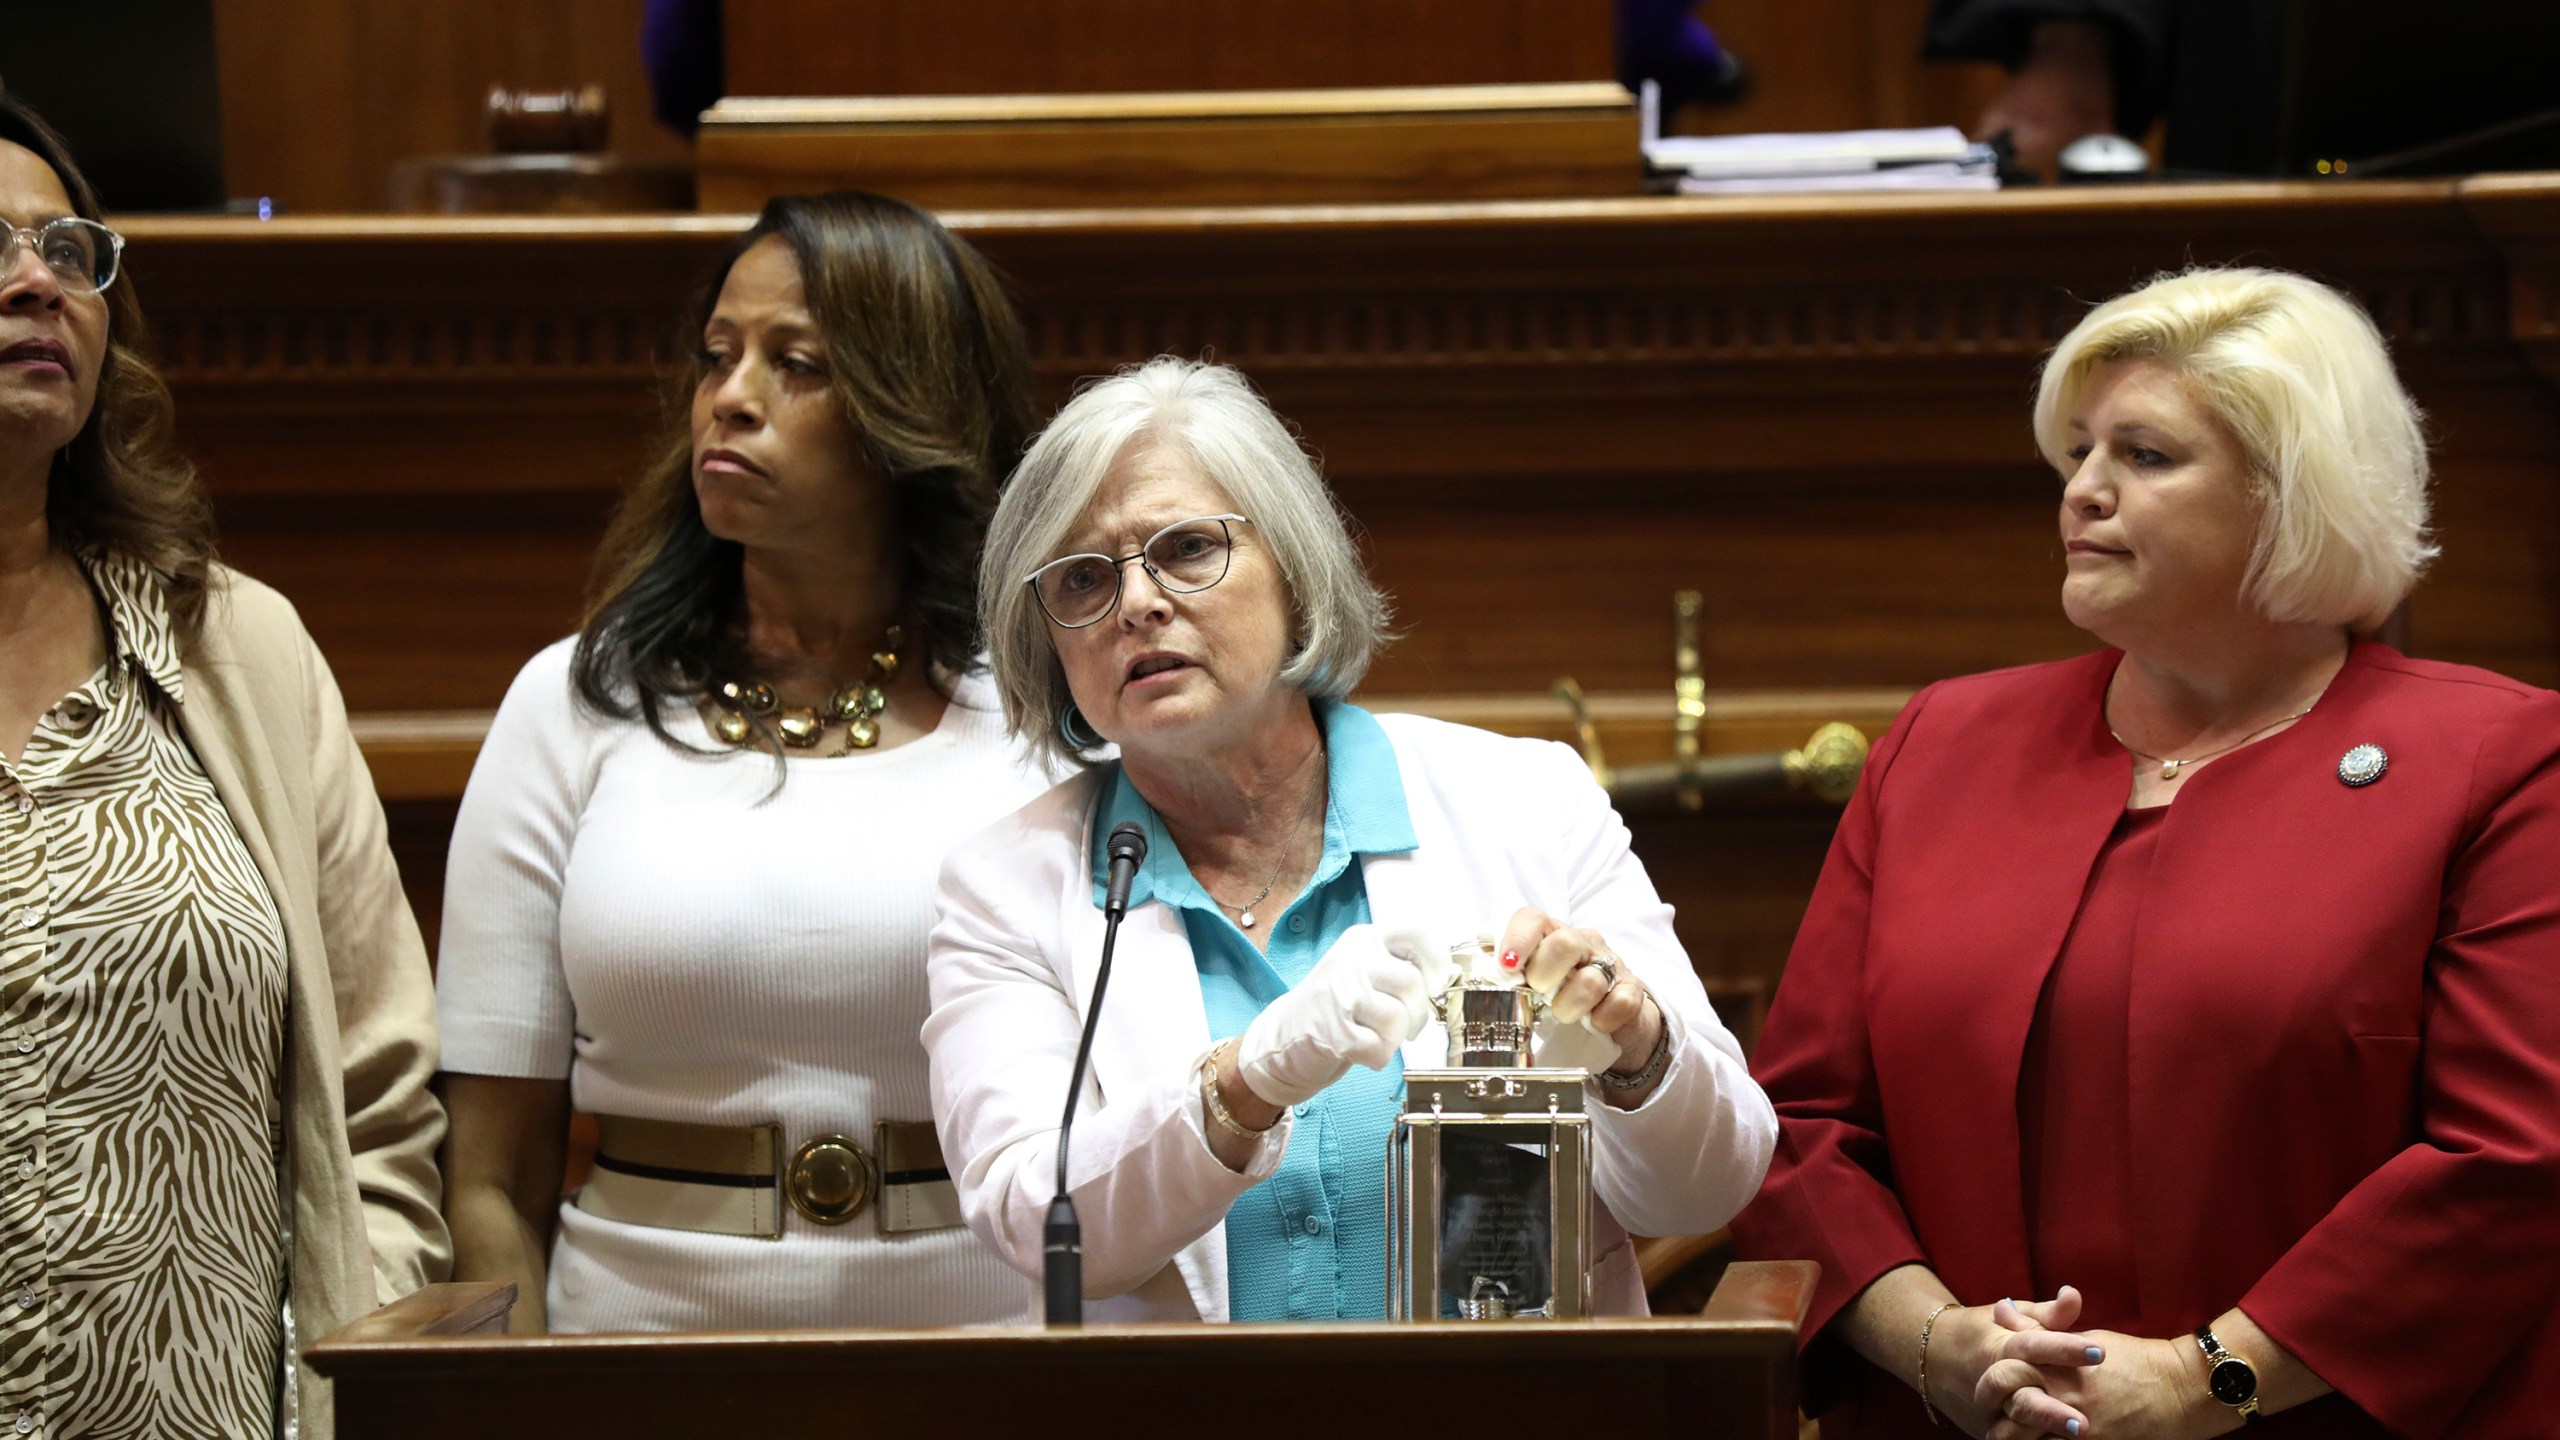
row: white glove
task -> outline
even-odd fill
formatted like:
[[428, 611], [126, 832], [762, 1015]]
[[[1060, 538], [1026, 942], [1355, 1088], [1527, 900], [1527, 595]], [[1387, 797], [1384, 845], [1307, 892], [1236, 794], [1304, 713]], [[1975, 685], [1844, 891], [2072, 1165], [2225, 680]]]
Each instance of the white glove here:
[[1237, 1050], [1238, 1071], [1252, 1092], [1271, 1105], [1290, 1106], [1308, 1101], [1344, 1074], [1354, 1063], [1381, 1070], [1432, 1019], [1431, 995], [1448, 963], [1445, 947], [1436, 947], [1418, 930], [1387, 931], [1366, 923], [1347, 929], [1303, 981], [1265, 1008], [1245, 1030]]

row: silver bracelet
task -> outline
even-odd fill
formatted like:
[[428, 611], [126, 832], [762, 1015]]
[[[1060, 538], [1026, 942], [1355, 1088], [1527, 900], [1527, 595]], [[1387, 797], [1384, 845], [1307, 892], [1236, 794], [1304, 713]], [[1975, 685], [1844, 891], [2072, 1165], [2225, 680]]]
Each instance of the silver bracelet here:
[[1672, 1029], [1667, 1014], [1657, 1002], [1653, 1002], [1660, 1022], [1657, 1039], [1644, 1065], [1631, 1075], [1621, 1075], [1613, 1069], [1603, 1069], [1593, 1077], [1605, 1088], [1620, 1091], [1640, 1090], [1655, 1084], [1666, 1071], [1672, 1055]]
[[1928, 1396], [1927, 1387], [1928, 1355], [1933, 1329], [1939, 1318], [1948, 1310], [1961, 1307], [1961, 1302], [1952, 1300], [1941, 1304], [1931, 1311], [1920, 1329], [1917, 1371], [1915, 1386], [1923, 1405], [1924, 1410], [1933, 1428], [1945, 1424]]

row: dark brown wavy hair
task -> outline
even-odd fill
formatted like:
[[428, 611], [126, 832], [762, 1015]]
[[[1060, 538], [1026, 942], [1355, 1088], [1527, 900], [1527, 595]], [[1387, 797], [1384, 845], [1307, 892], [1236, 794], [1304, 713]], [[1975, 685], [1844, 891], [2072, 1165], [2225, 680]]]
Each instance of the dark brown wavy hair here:
[[[47, 521], [54, 543], [72, 551], [103, 550], [144, 561], [163, 573], [175, 631], [185, 646], [201, 635], [207, 589], [216, 551], [211, 507], [195, 471], [175, 445], [175, 407], [169, 390], [150, 362], [150, 342], [130, 265], [125, 265], [107, 292], [108, 337], [91, 412], [75, 438], [56, 456], [47, 492]], [[31, 151], [53, 170], [79, 217], [105, 223], [98, 195], [74, 162], [64, 139], [22, 102], [0, 93], [0, 138]]]
[[577, 692], [588, 708], [619, 719], [639, 718], [671, 745], [661, 708], [699, 695], [715, 676], [735, 668], [743, 551], [705, 528], [693, 484], [690, 405], [704, 374], [700, 340], [730, 269], [749, 248], [769, 236], [782, 236], [797, 259], [806, 300], [827, 351], [829, 385], [874, 471], [887, 482], [904, 557], [904, 604], [921, 626], [921, 653], [944, 675], [964, 674], [978, 663], [977, 562], [999, 488], [1036, 426], [1036, 402], [1026, 340], [992, 265], [930, 216], [903, 202], [857, 191], [773, 198], [693, 298], [680, 339], [688, 360], [667, 376], [668, 425], [659, 456], [621, 504], [598, 555], [589, 608], [571, 665]]

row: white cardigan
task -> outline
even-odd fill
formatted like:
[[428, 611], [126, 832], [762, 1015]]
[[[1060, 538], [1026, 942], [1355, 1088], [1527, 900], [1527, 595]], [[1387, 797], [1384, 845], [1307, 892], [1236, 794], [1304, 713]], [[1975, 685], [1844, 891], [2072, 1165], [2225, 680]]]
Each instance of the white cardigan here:
[[[1595, 1309], [1602, 1313], [1647, 1313], [1628, 1235], [1705, 1233], [1723, 1226], [1755, 1195], [1775, 1146], [1775, 1114], [1711, 1006], [1608, 798], [1571, 748], [1392, 713], [1378, 718], [1393, 744], [1418, 845], [1412, 852], [1364, 858], [1363, 877], [1374, 922], [1460, 938], [1500, 927], [1524, 904], [1598, 933], [1655, 994], [1676, 1034], [1677, 1054], [1658, 1090], [1634, 1112], [1595, 1105]], [[1092, 898], [1091, 826], [1101, 775], [1071, 779], [954, 849], [943, 868], [928, 968], [932, 1009], [923, 1031], [941, 1142], [971, 1228], [1020, 1271], [1040, 1274], [1044, 1213], [1053, 1196], [1058, 1119], [1101, 949], [1104, 917]], [[1207, 1148], [1195, 1065], [1212, 1041], [1192, 952], [1178, 913], [1153, 901], [1125, 917], [1073, 1139], [1070, 1179], [1083, 1230], [1085, 1284], [1094, 1320], [1225, 1320], [1229, 1290], [1222, 1218], [1235, 1199], [1276, 1169], [1290, 1134], [1285, 1114], [1244, 1174], [1233, 1173]], [[1404, 1049], [1409, 1068], [1445, 1064], [1446, 1037], [1436, 1022]]]

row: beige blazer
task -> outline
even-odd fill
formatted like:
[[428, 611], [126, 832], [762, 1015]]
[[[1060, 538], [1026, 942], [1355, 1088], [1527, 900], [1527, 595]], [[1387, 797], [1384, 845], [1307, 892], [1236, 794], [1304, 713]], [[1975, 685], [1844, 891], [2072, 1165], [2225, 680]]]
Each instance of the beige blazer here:
[[[388, 845], [385, 815], [351, 733], [336, 682], [289, 602], [271, 588], [225, 568], [216, 570], [202, 639], [183, 656], [182, 727], [260, 871], [282, 919], [288, 959], [287, 1170], [290, 1182], [288, 1346], [296, 1352], [378, 1305], [445, 1277], [451, 1260], [435, 1160], [445, 1117], [429, 1086], [439, 1060], [430, 966]], [[334, 1430], [327, 1385], [297, 1361], [293, 1404], [303, 1440], [329, 1440]]]

